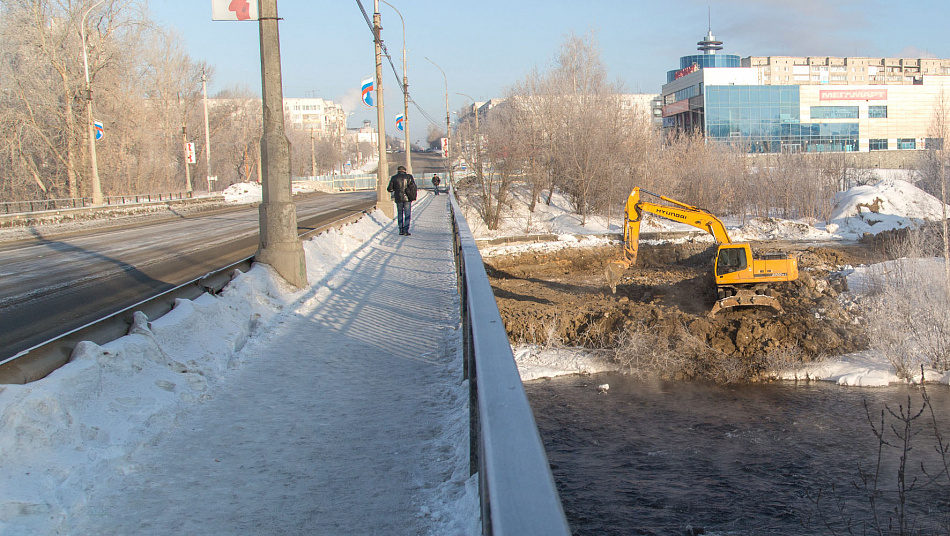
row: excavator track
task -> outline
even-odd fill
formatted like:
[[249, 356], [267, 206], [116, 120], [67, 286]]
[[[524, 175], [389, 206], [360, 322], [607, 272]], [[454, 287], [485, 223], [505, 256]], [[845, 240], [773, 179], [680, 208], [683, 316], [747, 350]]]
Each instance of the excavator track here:
[[779, 302], [776, 298], [755, 291], [750, 289], [741, 289], [736, 291], [734, 295], [722, 298], [716, 301], [709, 313], [709, 316], [715, 316], [720, 310], [741, 306], [759, 306], [770, 307], [778, 313], [782, 313], [783, 310]]

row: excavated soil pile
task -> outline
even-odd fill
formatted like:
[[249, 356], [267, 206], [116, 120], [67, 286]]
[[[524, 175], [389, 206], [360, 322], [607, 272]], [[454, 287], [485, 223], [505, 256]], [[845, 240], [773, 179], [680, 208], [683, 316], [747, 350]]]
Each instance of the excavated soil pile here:
[[605, 284], [605, 264], [619, 256], [619, 248], [570, 249], [548, 254], [532, 253], [486, 259], [486, 266], [510, 339], [516, 343], [557, 344], [616, 350], [614, 358], [633, 369], [680, 378], [705, 378], [720, 381], [743, 381], [763, 378], [770, 368], [798, 360], [809, 361], [819, 356], [848, 353], [867, 348], [868, 340], [859, 320], [839, 296], [847, 281], [836, 274], [840, 266], [873, 262], [879, 256], [872, 245], [807, 246], [773, 243], [752, 245], [755, 251], [782, 250], [798, 256], [801, 279], [774, 288], [785, 312], [779, 313], [764, 307], [727, 309], [712, 317], [707, 314], [716, 299], [711, 270], [715, 247], [704, 244], [641, 246], [638, 264], [627, 270], [614, 295]]

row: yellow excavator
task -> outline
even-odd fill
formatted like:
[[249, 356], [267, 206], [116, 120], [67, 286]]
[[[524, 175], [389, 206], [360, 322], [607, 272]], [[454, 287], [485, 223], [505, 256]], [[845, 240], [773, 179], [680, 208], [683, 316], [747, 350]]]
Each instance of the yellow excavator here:
[[[717, 217], [705, 210], [635, 187], [626, 201], [623, 234], [623, 258], [609, 263], [606, 269], [607, 282], [614, 294], [625, 270], [636, 263], [639, 243], [640, 227], [644, 212], [701, 229], [711, 234], [719, 243], [713, 269], [718, 298], [709, 314], [714, 315], [723, 309], [739, 306], [768, 306], [781, 313], [782, 309], [777, 299], [772, 296], [770, 286], [776, 283], [793, 281], [798, 278], [798, 260], [783, 253], [754, 254], [749, 243], [732, 243], [724, 225]], [[641, 200], [641, 193], [653, 196], [672, 205], [665, 205]]]

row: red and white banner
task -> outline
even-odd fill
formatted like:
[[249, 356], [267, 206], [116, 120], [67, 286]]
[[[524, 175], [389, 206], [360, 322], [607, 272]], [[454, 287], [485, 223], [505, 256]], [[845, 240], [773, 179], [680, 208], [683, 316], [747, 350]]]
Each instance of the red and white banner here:
[[258, 0], [212, 0], [212, 20], [219, 21], [255, 21], [259, 20], [259, 7]]

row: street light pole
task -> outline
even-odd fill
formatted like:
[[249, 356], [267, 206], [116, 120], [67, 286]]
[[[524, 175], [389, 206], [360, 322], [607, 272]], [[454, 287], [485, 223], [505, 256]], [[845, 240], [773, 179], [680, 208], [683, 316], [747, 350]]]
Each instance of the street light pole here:
[[207, 77], [203, 71], [201, 76], [203, 96], [204, 120], [204, 128], [206, 153], [207, 175], [208, 189], [209, 195], [212, 190], [212, 183], [213, 181], [211, 173], [211, 152], [209, 127], [208, 108], [207, 85]]
[[395, 11], [399, 16], [402, 23], [403, 37], [403, 56], [402, 60], [403, 66], [403, 84], [404, 106], [403, 124], [405, 136], [406, 149], [405, 156], [405, 164], [407, 169], [407, 173], [412, 174], [411, 157], [411, 146], [409, 130], [409, 119], [408, 108], [409, 100], [407, 70], [407, 57], [406, 36], [404, 19], [397, 8], [385, 0], [380, 0]]
[[307, 283], [306, 263], [302, 245], [297, 235], [297, 220], [296, 209], [292, 199], [290, 143], [285, 135], [277, 5], [277, 0], [260, 0], [260, 41], [263, 99], [263, 135], [261, 141], [262, 202], [260, 206], [260, 243], [256, 258], [257, 262], [271, 265], [284, 279], [297, 288], [303, 288]]
[[178, 101], [182, 114], [182, 138], [184, 157], [184, 163], [186, 178], [186, 193], [191, 196], [193, 189], [190, 175], [189, 158], [186, 115], [182, 103], [181, 93], [179, 91], [178, 96]]
[[475, 159], [476, 175], [480, 180], [482, 173], [480, 155], [480, 146], [479, 123], [479, 112], [477, 103], [473, 97], [463, 93], [457, 93], [458, 95], [463, 96], [473, 101], [473, 108], [475, 116]]
[[[426, 57], [425, 59], [438, 68], [443, 75], [445, 86], [445, 96], [446, 118], [446, 153], [448, 154], [451, 149], [451, 132], [450, 125], [451, 123], [450, 118], [448, 94], [447, 78], [444, 71], [440, 66], [430, 59]], [[449, 161], [447, 164], [449, 178], [449, 182], [452, 183], [452, 169], [450, 157], [444, 157]]]
[[98, 170], [95, 138], [96, 134], [92, 110], [93, 104], [92, 90], [89, 72], [88, 61], [87, 44], [85, 32], [86, 19], [91, 10], [105, 2], [105, 0], [100, 0], [85, 11], [81, 19], [80, 31], [81, 35], [85, 76], [86, 93], [87, 131], [91, 172], [93, 203], [95, 205], [102, 205], [104, 201]]

